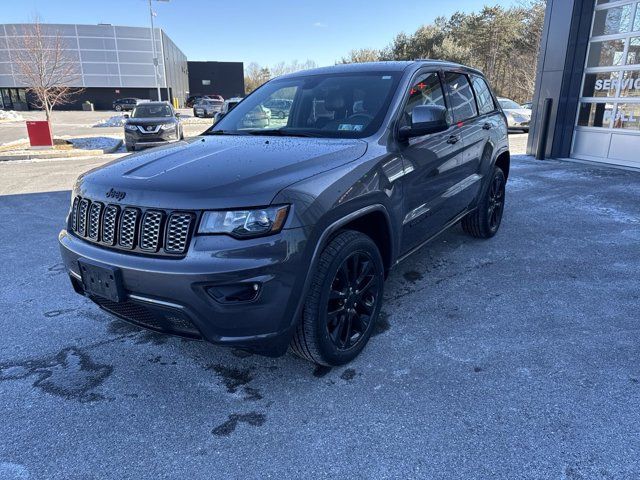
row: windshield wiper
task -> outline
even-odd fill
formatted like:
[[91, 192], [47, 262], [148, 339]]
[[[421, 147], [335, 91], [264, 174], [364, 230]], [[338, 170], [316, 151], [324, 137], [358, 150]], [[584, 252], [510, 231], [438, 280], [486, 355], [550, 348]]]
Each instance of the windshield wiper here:
[[250, 130], [246, 132], [251, 135], [260, 136], [271, 136], [294, 137], [309, 137], [314, 138], [321, 137], [321, 135], [317, 133], [309, 132], [295, 132], [284, 130]]
[[248, 133], [246, 132], [235, 130], [208, 130], [201, 134], [204, 135], [248, 135]]

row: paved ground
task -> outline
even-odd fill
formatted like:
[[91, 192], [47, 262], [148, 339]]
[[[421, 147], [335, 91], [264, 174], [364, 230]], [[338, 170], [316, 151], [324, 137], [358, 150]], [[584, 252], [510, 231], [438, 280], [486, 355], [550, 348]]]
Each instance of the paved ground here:
[[[74, 111], [56, 111], [53, 115], [53, 134], [58, 137], [67, 136], [79, 137], [90, 136], [106, 136], [124, 138], [123, 127], [103, 127], [97, 128], [92, 126], [98, 122], [120, 114], [114, 111], [96, 111], [92, 112]], [[28, 138], [25, 121], [18, 122], [0, 122], [0, 144]], [[185, 136], [196, 136], [206, 129], [213, 119], [199, 119], [199, 124], [188, 124], [187, 122], [194, 120], [187, 117], [184, 127]], [[26, 112], [17, 112], [26, 120], [45, 120], [44, 113], [40, 111], [30, 111]], [[193, 109], [180, 109], [181, 114], [187, 116], [193, 116]]]
[[99, 479], [302, 478], [627, 479], [640, 477], [640, 332], [638, 308], [640, 301], [640, 174], [553, 161], [539, 162], [523, 157], [515, 159], [508, 189], [508, 204], [501, 232], [489, 242], [469, 239], [456, 228], [398, 267], [387, 282], [385, 312], [370, 345], [353, 364], [332, 370], [317, 368], [291, 356], [271, 359], [144, 332], [112, 318], [72, 292], [59, 260], [56, 237], [69, 203], [69, 192], [1, 196], [0, 330], [0, 479]]

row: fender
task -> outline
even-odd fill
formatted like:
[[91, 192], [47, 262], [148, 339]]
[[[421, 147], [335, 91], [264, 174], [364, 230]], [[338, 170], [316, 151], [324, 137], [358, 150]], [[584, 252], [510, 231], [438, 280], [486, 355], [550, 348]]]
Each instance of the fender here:
[[[329, 241], [332, 235], [344, 226], [358, 218], [373, 212], [381, 212], [384, 216], [387, 224], [387, 228], [391, 229], [391, 220], [388, 212], [385, 206], [381, 204], [373, 204], [354, 211], [337, 220], [324, 229], [316, 243], [305, 277], [304, 284], [296, 309], [290, 323], [289, 332], [291, 335], [300, 318], [306, 297], [310, 287], [313, 272], [315, 272], [321, 252]], [[394, 251], [395, 247], [395, 239], [391, 235], [391, 267], [395, 264], [395, 255]]]

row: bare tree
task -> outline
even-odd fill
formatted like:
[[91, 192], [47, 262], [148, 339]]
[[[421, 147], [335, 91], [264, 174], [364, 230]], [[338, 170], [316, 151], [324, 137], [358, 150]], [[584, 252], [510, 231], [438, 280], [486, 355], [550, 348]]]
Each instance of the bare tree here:
[[17, 70], [15, 74], [19, 83], [23, 84], [33, 96], [35, 106], [44, 110], [47, 121], [51, 121], [51, 114], [54, 107], [60, 105], [69, 103], [74, 95], [79, 93], [84, 89], [73, 87], [80, 81], [79, 62], [70, 56], [64, 39], [58, 31], [47, 31], [48, 26], [41, 24], [37, 19], [34, 23], [26, 27], [24, 31], [14, 30], [13, 37], [8, 37], [11, 43], [11, 58]]

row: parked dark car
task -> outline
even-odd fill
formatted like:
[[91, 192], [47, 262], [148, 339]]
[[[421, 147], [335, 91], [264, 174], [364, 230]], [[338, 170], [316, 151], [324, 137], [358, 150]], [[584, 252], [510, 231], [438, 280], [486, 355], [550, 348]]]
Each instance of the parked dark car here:
[[288, 99], [272, 99], [267, 102], [263, 105], [271, 111], [272, 118], [285, 119], [289, 114], [293, 101]]
[[194, 104], [193, 109], [193, 113], [195, 117], [213, 117], [217, 113], [221, 112], [224, 102], [219, 100], [216, 100], [208, 98], [203, 98]]
[[[269, 82], [243, 100], [200, 137], [123, 158], [81, 176], [76, 183], [66, 227], [59, 235], [62, 257], [74, 289], [117, 317], [147, 328], [275, 356], [291, 350], [301, 357], [322, 365], [341, 365], [355, 358], [369, 340], [379, 317], [385, 280], [390, 270], [445, 230], [460, 222], [465, 232], [479, 239], [496, 235], [501, 223], [510, 164], [506, 119], [481, 72], [457, 64], [429, 61], [341, 65], [283, 76]], [[258, 107], [288, 92], [295, 94], [286, 125], [246, 127]], [[315, 117], [313, 105], [321, 101], [325, 115]], [[424, 291], [425, 312], [430, 310], [429, 293]]]
[[131, 151], [141, 148], [162, 145], [179, 140], [184, 139], [183, 128], [179, 118], [180, 114], [176, 112], [171, 105], [165, 102], [148, 102], [137, 105], [130, 118], [127, 114], [127, 120], [124, 126], [125, 140], [125, 144], [127, 151]]
[[116, 111], [120, 112], [121, 111], [129, 111], [133, 110], [140, 101], [139, 99], [135, 98], [122, 98], [114, 100], [112, 104], [112, 108]]

